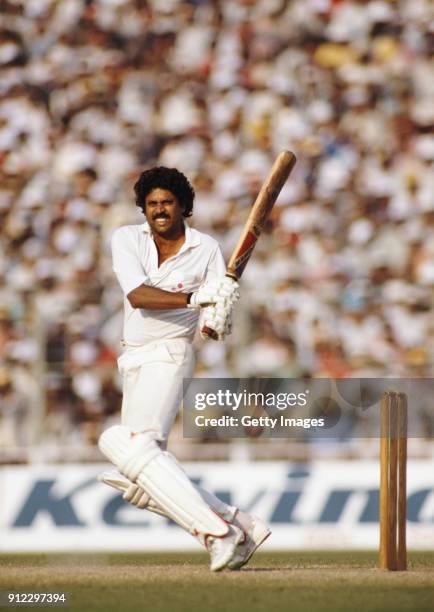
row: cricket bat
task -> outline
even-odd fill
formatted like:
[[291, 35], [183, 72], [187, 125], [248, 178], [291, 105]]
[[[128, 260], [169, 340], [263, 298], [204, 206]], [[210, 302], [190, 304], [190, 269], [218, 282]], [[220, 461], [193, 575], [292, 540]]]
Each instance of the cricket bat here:
[[[251, 210], [238, 242], [231, 256], [227, 269], [226, 276], [238, 280], [241, 276], [250, 258], [268, 217], [282, 188], [289, 176], [296, 162], [296, 157], [291, 151], [283, 150], [277, 157], [268, 176], [263, 184]], [[216, 337], [215, 331], [206, 326], [202, 328], [202, 334], [214, 338]]]

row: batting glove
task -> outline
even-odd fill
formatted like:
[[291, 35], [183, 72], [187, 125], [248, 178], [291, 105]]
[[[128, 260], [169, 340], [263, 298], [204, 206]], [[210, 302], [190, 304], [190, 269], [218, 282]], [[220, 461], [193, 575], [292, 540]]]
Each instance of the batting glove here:
[[202, 309], [200, 319], [200, 323], [201, 337], [204, 339], [224, 340], [232, 331], [232, 319], [233, 305], [228, 302], [224, 301]]
[[189, 295], [188, 307], [193, 308], [201, 308], [222, 302], [227, 302], [231, 304], [235, 303], [239, 298], [239, 285], [234, 279], [225, 276], [211, 279], [202, 284], [197, 291], [194, 292]]

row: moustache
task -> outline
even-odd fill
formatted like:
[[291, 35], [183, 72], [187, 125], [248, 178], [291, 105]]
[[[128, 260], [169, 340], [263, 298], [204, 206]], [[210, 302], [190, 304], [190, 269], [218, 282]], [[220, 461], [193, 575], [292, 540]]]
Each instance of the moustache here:
[[171, 218], [167, 215], [163, 213], [160, 213], [153, 216], [153, 220], [164, 219], [168, 219]]

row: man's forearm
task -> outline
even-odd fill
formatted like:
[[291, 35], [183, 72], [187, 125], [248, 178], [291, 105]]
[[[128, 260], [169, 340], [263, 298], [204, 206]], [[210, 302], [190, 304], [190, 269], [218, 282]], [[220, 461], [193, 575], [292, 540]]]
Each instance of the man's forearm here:
[[144, 285], [141, 285], [126, 295], [133, 308], [141, 308], [155, 310], [160, 310], [186, 308], [188, 295], [187, 293], [165, 291], [161, 289]]

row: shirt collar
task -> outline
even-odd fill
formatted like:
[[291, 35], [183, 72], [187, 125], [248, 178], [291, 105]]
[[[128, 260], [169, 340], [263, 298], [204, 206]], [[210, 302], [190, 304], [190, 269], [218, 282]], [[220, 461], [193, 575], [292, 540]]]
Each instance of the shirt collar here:
[[[184, 219], [185, 231], [185, 241], [181, 248], [179, 252], [195, 247], [200, 245], [201, 242], [199, 233], [193, 228], [190, 228], [186, 221]], [[146, 220], [141, 226], [141, 231], [146, 233], [151, 236], [151, 230], [148, 222]]]

